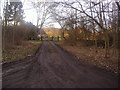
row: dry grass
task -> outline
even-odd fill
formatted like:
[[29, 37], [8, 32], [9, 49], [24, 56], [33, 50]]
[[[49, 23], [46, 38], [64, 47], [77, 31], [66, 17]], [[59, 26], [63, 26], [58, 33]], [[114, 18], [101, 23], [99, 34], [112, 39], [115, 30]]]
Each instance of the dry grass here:
[[74, 55], [80, 60], [84, 63], [91, 65], [92, 65], [102, 68], [113, 71], [116, 73], [118, 73], [118, 52], [116, 49], [116, 54], [113, 54], [113, 50], [111, 48], [109, 58], [105, 59], [107, 58], [104, 58], [104, 49], [102, 48], [97, 48], [98, 52], [96, 52], [96, 50], [94, 46], [90, 46], [88, 47], [81, 45], [80, 44], [80, 43], [77, 45], [72, 46], [69, 44], [64, 43], [60, 42], [58, 43], [56, 43], [66, 50], [70, 52]]
[[7, 62], [11, 62], [17, 60], [21, 60], [28, 56], [30, 56], [34, 54], [35, 54], [36, 50], [37, 50], [41, 43], [40, 41], [25, 41], [22, 45], [18, 46], [14, 46], [13, 48], [5, 50], [5, 52], [4, 50], [2, 54], [3, 58], [3, 61], [2, 59], [3, 63]]

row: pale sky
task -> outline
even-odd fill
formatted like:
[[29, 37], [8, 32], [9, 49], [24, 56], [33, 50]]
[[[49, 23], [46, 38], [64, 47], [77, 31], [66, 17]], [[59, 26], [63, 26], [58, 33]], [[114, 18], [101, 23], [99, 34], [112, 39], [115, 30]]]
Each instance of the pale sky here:
[[32, 7], [31, 3], [26, 1], [24, 3], [24, 0], [20, 0], [23, 2], [23, 7], [24, 11], [25, 21], [32, 22], [35, 26], [36, 24], [36, 19], [37, 21], [36, 15], [37, 17], [36, 10]]
[[[37, 24], [37, 14], [36, 14], [36, 11], [31, 4], [30, 0], [21, 0], [23, 2], [24, 16], [25, 16], [25, 21], [32, 22], [35, 25]], [[53, 26], [57, 28], [60, 28], [60, 25], [58, 23], [49, 23], [52, 24]], [[47, 27], [49, 27], [49, 25], [46, 24], [45, 26]], [[50, 19], [46, 21], [50, 21]], [[50, 26], [51, 26], [51, 25]]]
[[[24, 19], [25, 19], [25, 21], [32, 22], [35, 25], [37, 24], [37, 14], [36, 14], [36, 10], [33, 8], [33, 6], [32, 6], [30, 1], [33, 1], [33, 0], [21, 0], [23, 4], [23, 9], [24, 9], [24, 16], [25, 18]], [[49, 1], [49, 2], [57, 1], [58, 3], [59, 1], [69, 1], [69, 0], [34, 0], [36, 2], [36, 1], [40, 1], [43, 2], [43, 1]], [[54, 23], [49, 23], [52, 24], [52, 26], [56, 27], [56, 28], [60, 28], [60, 25], [57, 22], [56, 23], [54, 22]], [[18, 0], [12, 0], [12, 1], [18, 1]], [[49, 25], [45, 24], [45, 26], [49, 26]], [[5, 0], [0, 0], [1, 2]], [[49, 20], [47, 20], [47, 22], [50, 21], [50, 19]], [[71, 1], [73, 1], [71, 0]], [[2, 12], [2, 10], [1, 11]], [[94, 1], [94, 0], [93, 0]], [[102, 1], [102, 0], [101, 0]], [[51, 26], [51, 25], [50, 25]]]
[[[31, 4], [31, 2], [29, 1], [34, 1], [32, 0], [20, 0], [21, 1], [22, 1], [23, 4], [24, 16], [25, 17], [24, 20], [32, 23], [35, 25], [37, 24], [37, 17], [36, 19], [37, 16], [36, 11]], [[7, 1], [7, 0], [0, 0], [0, 4], [1, 2], [0, 7], [0, 16], [3, 16], [3, 13], [4, 1]], [[56, 22], [52, 23], [48, 24], [50, 25], [45, 24], [46, 27], [53, 26], [57, 28], [61, 28], [59, 24]], [[48, 1], [46, 0], [34, 0], [36, 2], [37, 1], [43, 2], [44, 1]], [[19, 1], [19, 0], [8, 0], [8, 1], [17, 2]], [[53, 0], [49, 0], [49, 3], [51, 1], [52, 3]], [[49, 20], [51, 19], [47, 20], [48, 23], [48, 21], [53, 22]], [[56, 1], [60, 1], [62, 0], [58, 0]], [[57, 0], [54, 0], [55, 1]]]

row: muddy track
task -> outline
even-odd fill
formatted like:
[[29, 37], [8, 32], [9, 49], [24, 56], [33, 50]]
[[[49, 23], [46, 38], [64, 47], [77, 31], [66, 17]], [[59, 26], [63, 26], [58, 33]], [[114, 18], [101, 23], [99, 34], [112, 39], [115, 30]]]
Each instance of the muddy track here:
[[118, 76], [111, 72], [102, 70], [102, 69], [95, 68], [82, 64], [79, 60], [75, 59], [72, 55], [67, 52], [66, 52], [54, 44], [53, 42], [49, 41], [43, 41], [43, 43], [40, 48], [34, 56], [30, 57], [25, 60], [22, 60], [14, 63], [4, 64], [3, 65], [3, 77], [2, 84], [3, 88], [117, 88], [118, 86]]

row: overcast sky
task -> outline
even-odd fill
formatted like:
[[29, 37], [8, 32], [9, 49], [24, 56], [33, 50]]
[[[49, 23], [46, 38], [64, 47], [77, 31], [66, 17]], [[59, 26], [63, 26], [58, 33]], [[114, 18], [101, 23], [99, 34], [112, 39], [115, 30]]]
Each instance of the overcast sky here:
[[[24, 16], [25, 18], [24, 19], [25, 19], [25, 21], [32, 22], [35, 25], [37, 24], [37, 14], [36, 14], [36, 10], [33, 8], [33, 6], [32, 6], [30, 1], [35, 1], [36, 3], [37, 1], [44, 2], [45, 1], [53, 2], [53, 1], [59, 2], [59, 1], [68, 1], [68, 0], [21, 0], [23, 4]], [[53, 26], [55, 26], [56, 28], [60, 28], [60, 25], [57, 22], [56, 23], [50, 23], [50, 24], [53, 24]], [[50, 19], [49, 20], [47, 20], [47, 22], [52, 22]], [[20, 0], [12, 0], [12, 1], [15, 1], [15, 2]], [[3, 2], [4, 0], [0, 0], [0, 2]], [[48, 24], [45, 24], [45, 26], [49, 26]], [[69, 1], [73, 1], [73, 0], [69, 0]], [[103, 0], [101, 0], [102, 2]], [[1, 12], [3, 11], [1, 10]], [[94, 0], [93, 0], [94, 1]], [[96, 0], [95, 1], [96, 1]], [[2, 6], [1, 7], [2, 7]], [[50, 26], [51, 26], [51, 25]]]
[[[35, 8], [33, 8], [33, 6], [32, 6], [30, 1], [35, 1], [36, 2], [36, 1], [40, 1], [40, 2], [47, 1], [47, 0], [8, 0], [8, 1], [12, 1], [12, 2], [18, 2], [18, 1], [22, 1], [23, 4], [24, 16], [25, 18], [24, 19], [25, 21], [33, 23], [35, 25], [37, 24], [37, 14], [36, 14], [36, 11]], [[7, 0], [0, 0], [0, 16], [3, 16], [3, 7], [4, 7], [4, 1], [7, 1]], [[54, 23], [49, 23], [49, 25], [47, 24], [44, 25], [47, 27], [47, 26], [49, 27], [49, 26], [53, 26], [57, 28], [60, 28], [60, 25], [57, 22], [54, 22]], [[49, 20], [47, 20], [47, 22], [53, 22], [50, 19]], [[48, 0], [52, 2], [53, 0]], [[56, 0], [59, 1], [59, 0]], [[61, 0], [60, 1], [61, 1]]]
[[[32, 6], [30, 0], [21, 0], [23, 3], [24, 14], [25, 18], [24, 17], [25, 21], [32, 22], [35, 26], [37, 23], [37, 16], [35, 8]], [[56, 22], [54, 23], [49, 23], [49, 25], [46, 23], [45, 24], [46, 27], [52, 26], [52, 25], [57, 28], [60, 28], [60, 25]], [[51, 19], [48, 19], [46, 22], [52, 22]]]

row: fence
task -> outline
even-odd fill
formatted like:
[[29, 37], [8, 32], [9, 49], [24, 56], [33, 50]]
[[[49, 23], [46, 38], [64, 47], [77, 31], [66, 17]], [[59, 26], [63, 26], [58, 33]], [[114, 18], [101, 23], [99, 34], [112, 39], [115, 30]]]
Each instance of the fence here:
[[40, 39], [42, 41], [58, 41], [65, 40], [65, 37], [58, 37], [60, 36], [56, 37], [45, 37], [41, 36]]

